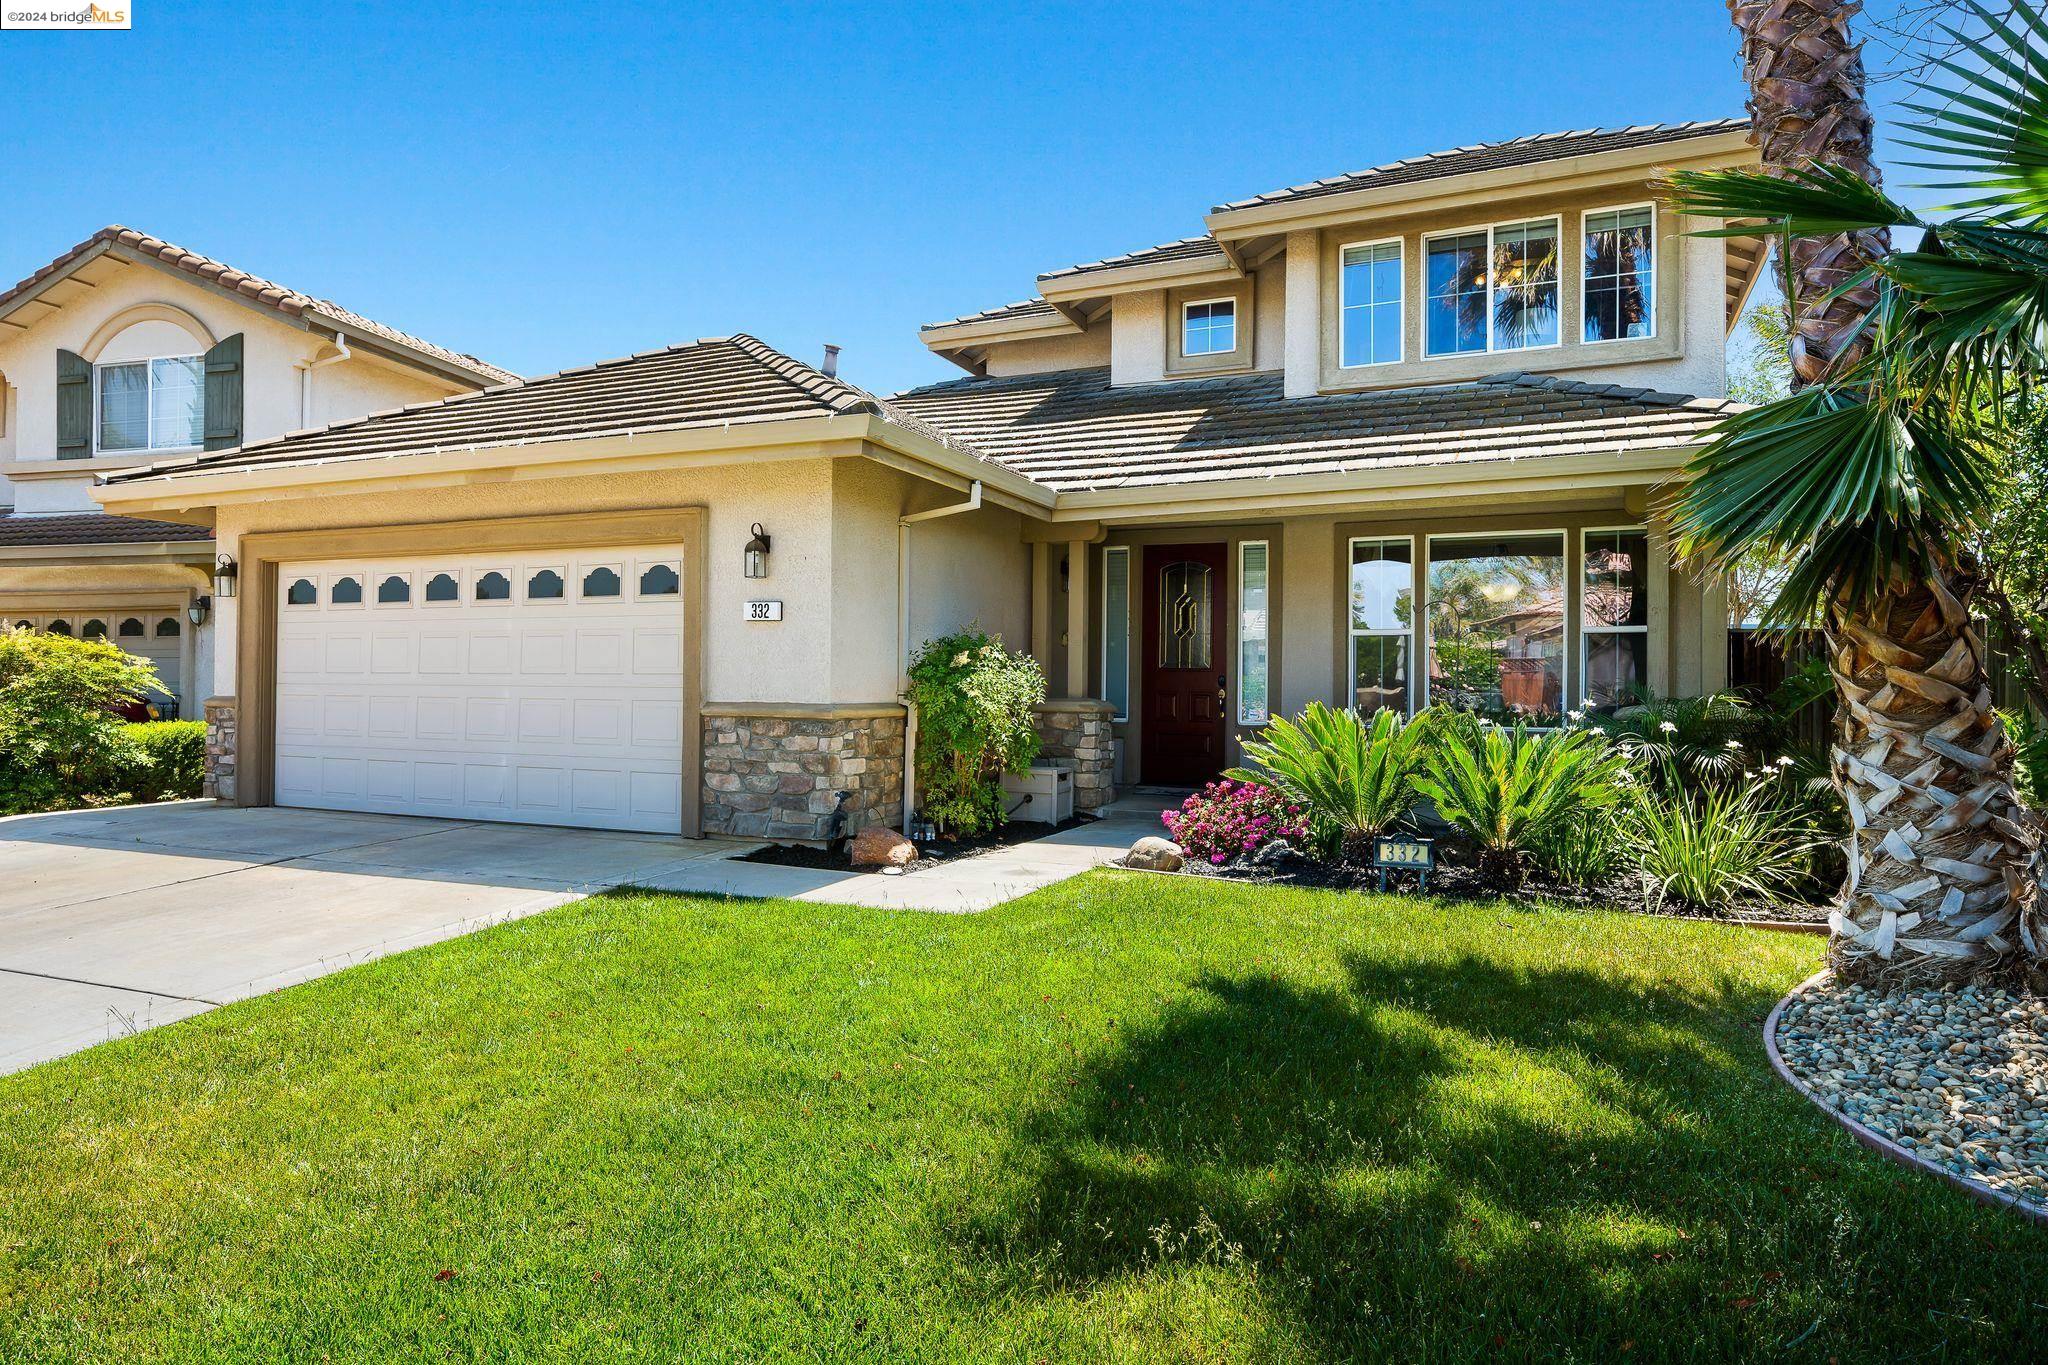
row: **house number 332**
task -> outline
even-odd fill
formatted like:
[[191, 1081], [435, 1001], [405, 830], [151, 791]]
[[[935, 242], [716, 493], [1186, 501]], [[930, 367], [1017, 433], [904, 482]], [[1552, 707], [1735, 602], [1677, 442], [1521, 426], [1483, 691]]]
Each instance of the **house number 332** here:
[[755, 600], [744, 603], [744, 620], [751, 622], [778, 622], [782, 620], [782, 602], [778, 600]]

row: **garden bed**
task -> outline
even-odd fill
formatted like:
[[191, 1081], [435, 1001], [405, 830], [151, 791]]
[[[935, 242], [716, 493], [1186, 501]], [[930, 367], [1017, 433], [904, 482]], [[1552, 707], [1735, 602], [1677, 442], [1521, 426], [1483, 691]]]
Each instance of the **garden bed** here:
[[981, 834], [953, 839], [939, 838], [921, 845], [917, 859], [901, 868], [856, 867], [849, 857], [850, 840], [834, 846], [792, 845], [768, 845], [736, 860], [817, 870], [901, 875], [968, 859], [996, 850], [1026, 844], [1068, 829], [1096, 822], [1097, 816], [1082, 814], [1057, 824], [1027, 821], [1013, 821]]
[[[1626, 875], [1597, 886], [1584, 886], [1533, 873], [1512, 896], [1587, 909], [1606, 909], [1684, 919], [1697, 919], [1824, 931], [1829, 911], [1828, 905], [1764, 900], [1728, 903], [1710, 909], [1659, 899], [1653, 886], [1636, 875]], [[1366, 892], [1380, 890], [1379, 873], [1370, 867], [1320, 861], [1303, 855], [1264, 851], [1259, 855], [1218, 865], [1191, 857], [1177, 875], [1317, 889]], [[1447, 840], [1438, 839], [1439, 865], [1430, 876], [1426, 894], [1412, 874], [1389, 875], [1387, 891], [1448, 902], [1501, 897], [1502, 889], [1489, 883]]]

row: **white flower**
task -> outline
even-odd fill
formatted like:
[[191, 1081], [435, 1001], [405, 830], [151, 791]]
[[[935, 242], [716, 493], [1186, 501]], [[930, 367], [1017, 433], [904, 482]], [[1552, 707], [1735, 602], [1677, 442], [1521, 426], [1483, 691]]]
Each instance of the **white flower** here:
[[970, 655], [967, 651], [963, 651], [954, 656], [951, 663], [953, 667], [960, 667], [964, 666], [968, 663]]
[[1585, 713], [1579, 709], [1568, 712], [1568, 718], [1575, 723], [1583, 720]]
[[1677, 732], [1679, 727], [1673, 722], [1667, 720], [1659, 723], [1659, 730], [1666, 734], [1673, 734]]
[[1781, 756], [1775, 761], [1777, 767], [1784, 768], [1788, 768], [1792, 766], [1795, 761], [1789, 756]]
[[1742, 747], [1739, 740], [1731, 739], [1726, 742], [1725, 747], [1731, 751], [1739, 751]]

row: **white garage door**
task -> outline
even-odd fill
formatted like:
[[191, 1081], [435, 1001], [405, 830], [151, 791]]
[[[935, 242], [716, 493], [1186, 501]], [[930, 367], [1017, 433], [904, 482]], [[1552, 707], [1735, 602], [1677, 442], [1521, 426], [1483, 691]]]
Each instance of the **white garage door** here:
[[680, 545], [569, 554], [291, 564], [280, 567], [274, 799], [280, 805], [674, 833], [681, 829], [681, 735], [684, 659]]
[[175, 699], [180, 695], [183, 634], [188, 627], [182, 614], [157, 611], [135, 611], [110, 609], [9, 616], [4, 623], [63, 635], [108, 640], [126, 652], [152, 663], [162, 686], [151, 700], [167, 712], [175, 710]]

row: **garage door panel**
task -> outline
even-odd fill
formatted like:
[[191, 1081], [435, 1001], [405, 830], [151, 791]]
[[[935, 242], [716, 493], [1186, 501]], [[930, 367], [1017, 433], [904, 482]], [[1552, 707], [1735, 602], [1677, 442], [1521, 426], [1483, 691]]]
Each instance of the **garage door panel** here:
[[[681, 562], [678, 547], [656, 547], [632, 556], [627, 576], [617, 554], [487, 561], [451, 555], [388, 563], [285, 566], [281, 581], [315, 584], [309, 600], [280, 605], [276, 798], [282, 804], [674, 832], [680, 829], [684, 640], [680, 593], [636, 591], [649, 564]], [[362, 585], [361, 601], [333, 602], [333, 586], [346, 577]]]

